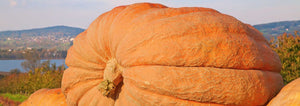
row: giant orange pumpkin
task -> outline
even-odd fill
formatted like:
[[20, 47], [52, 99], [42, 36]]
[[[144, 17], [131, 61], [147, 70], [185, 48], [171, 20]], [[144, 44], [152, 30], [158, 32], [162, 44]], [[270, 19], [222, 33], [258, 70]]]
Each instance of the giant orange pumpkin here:
[[130, 106], [139, 105], [204, 105], [206, 104], [217, 105], [225, 104], [230, 105], [263, 105], [274, 96], [280, 90], [283, 85], [282, 78], [279, 73], [281, 69], [281, 64], [278, 56], [269, 46], [262, 34], [250, 25], [242, 23], [233, 17], [208, 8], [189, 7], [179, 8], [169, 8], [160, 4], [141, 3], [117, 7], [110, 11], [101, 15], [90, 25], [88, 29], [77, 36], [74, 41], [74, 45], [70, 48], [66, 59], [66, 63], [69, 67], [64, 73], [62, 84], [62, 89], [66, 97], [68, 105], [99, 105], [103, 106], [112, 105], [126, 105]]
[[20, 106], [67, 106], [65, 97], [64, 97], [63, 93], [62, 93], [60, 88], [55, 88], [57, 89], [41, 89], [33, 93], [27, 100], [23, 102]]
[[297, 79], [291, 82], [282, 88], [280, 92], [278, 93], [276, 97], [274, 97], [270, 103], [269, 102], [268, 106], [300, 106], [300, 78]]

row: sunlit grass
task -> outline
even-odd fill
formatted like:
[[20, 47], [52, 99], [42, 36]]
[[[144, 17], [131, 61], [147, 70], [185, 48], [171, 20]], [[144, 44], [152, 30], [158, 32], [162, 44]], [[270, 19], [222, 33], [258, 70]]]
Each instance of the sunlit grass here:
[[[2, 97], [6, 97], [10, 99], [11, 100], [21, 102], [25, 101], [29, 96], [29, 95], [15, 94], [7, 93], [3, 93], [5, 94], [0, 94]], [[1, 104], [0, 106], [2, 106]]]

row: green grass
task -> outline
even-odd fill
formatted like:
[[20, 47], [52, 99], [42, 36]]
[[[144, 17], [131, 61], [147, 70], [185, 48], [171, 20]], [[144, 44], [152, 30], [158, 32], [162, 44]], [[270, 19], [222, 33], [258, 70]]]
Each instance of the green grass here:
[[[0, 94], [2, 97], [6, 97], [14, 101], [22, 102], [26, 100], [29, 96], [29, 95], [16, 94], [4, 93], [5, 94]], [[0, 106], [1, 106], [1, 105], [0, 104]]]

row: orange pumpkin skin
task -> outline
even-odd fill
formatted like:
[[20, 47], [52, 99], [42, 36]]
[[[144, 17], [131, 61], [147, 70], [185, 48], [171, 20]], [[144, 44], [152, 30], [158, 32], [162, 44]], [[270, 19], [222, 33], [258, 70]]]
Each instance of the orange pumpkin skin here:
[[63, 93], [62, 93], [60, 88], [55, 88], [57, 89], [41, 89], [33, 93], [27, 100], [23, 102], [20, 106], [67, 106], [66, 101], [66, 100]]
[[[193, 7], [175, 8], [169, 8], [160, 4], [141, 3], [125, 6], [121, 6], [101, 15], [90, 25], [88, 29], [77, 36], [74, 41], [74, 45], [68, 50], [68, 54], [66, 59], [66, 63], [69, 67], [64, 73], [62, 84], [62, 89], [66, 97], [68, 105], [164, 105], [206, 105], [210, 104], [219, 105], [263, 105], [278, 93], [283, 85], [282, 78], [280, 74], [281, 64], [278, 56], [269, 46], [262, 34], [250, 25], [242, 23], [233, 17], [220, 13], [213, 9]], [[109, 83], [113, 83], [118, 90], [114, 91], [108, 88]], [[108, 81], [105, 86], [101, 85], [103, 81]]]
[[277, 95], [277, 96], [272, 99], [268, 104], [267, 106], [300, 106], [300, 78], [297, 79], [284, 86], [281, 90]]

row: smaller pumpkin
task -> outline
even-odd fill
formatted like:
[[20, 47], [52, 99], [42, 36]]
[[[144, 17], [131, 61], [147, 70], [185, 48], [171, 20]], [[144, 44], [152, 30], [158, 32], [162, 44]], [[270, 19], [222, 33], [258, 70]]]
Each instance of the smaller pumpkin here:
[[291, 82], [282, 88], [280, 92], [279, 92], [277, 96], [272, 99], [267, 106], [300, 106], [300, 78], [297, 79]]
[[63, 93], [62, 93], [60, 88], [55, 88], [57, 89], [41, 89], [32, 94], [27, 100], [23, 102], [20, 106], [67, 106], [65, 97], [64, 97]]

